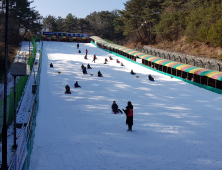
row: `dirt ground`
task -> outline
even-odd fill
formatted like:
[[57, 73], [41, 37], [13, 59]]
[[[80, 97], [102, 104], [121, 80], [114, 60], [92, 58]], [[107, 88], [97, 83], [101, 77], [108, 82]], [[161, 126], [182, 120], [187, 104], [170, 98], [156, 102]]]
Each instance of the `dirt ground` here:
[[137, 46], [142, 47], [145, 45], [152, 46], [152, 47], [168, 51], [173, 52], [177, 52], [195, 56], [200, 57], [205, 57], [217, 59], [222, 60], [222, 48], [220, 47], [213, 47], [200, 42], [194, 42], [190, 43], [186, 42], [185, 37], [183, 37], [176, 41], [170, 42], [157, 41], [157, 43], [152, 45], [145, 44], [140, 42], [136, 43], [125, 44], [124, 46], [134, 49], [136, 45]]

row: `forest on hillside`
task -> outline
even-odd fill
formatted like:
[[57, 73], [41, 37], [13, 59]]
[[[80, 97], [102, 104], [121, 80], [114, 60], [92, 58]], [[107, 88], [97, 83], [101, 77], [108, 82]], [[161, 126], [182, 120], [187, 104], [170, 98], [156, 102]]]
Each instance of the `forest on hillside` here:
[[199, 41], [212, 46], [222, 46], [222, 0], [129, 0], [124, 4], [126, 9], [121, 10], [94, 12], [86, 16], [86, 18], [78, 18], [71, 14], [67, 14], [66, 18], [59, 17], [55, 17], [51, 15], [45, 17], [43, 23], [43, 30], [73, 32], [88, 33], [99, 36], [103, 38], [117, 41], [127, 39], [132, 39], [136, 41], [144, 41], [148, 44], [155, 43], [157, 39], [160, 41], [171, 41], [176, 40], [182, 36], [185, 36], [187, 42]]
[[[84, 33], [92, 35], [90, 36], [96, 35], [104, 39], [110, 40], [118, 44], [125, 44], [128, 42], [141, 42], [146, 45], [161, 42], [163, 43], [175, 41], [184, 36], [187, 43], [191, 43], [197, 41], [213, 47], [222, 47], [222, 0], [129, 0], [124, 3], [125, 9], [120, 10], [93, 12], [89, 14], [84, 18], [80, 18], [76, 17], [74, 12], [69, 14], [64, 18], [60, 16], [56, 17], [52, 15], [45, 16], [43, 17], [35, 8], [31, 8], [30, 5], [33, 1], [29, 0], [9, 0], [9, 41], [8, 39], [9, 45], [16, 46], [25, 38], [23, 37], [30, 38], [30, 34], [35, 36], [36, 32], [47, 31], [78, 33]], [[5, 0], [0, 0], [0, 69], [3, 69], [4, 57], [4, 34], [5, 12]], [[12, 46], [12, 54], [14, 49]]]
[[[88, 33], [91, 35], [96, 35], [106, 39], [115, 40], [122, 40], [134, 37], [136, 41], [146, 40], [148, 44], [155, 43], [157, 39], [164, 41], [173, 41], [185, 35], [187, 42], [198, 41], [214, 46], [222, 46], [222, 0], [130, 0], [126, 1], [124, 10], [119, 10], [95, 12], [91, 13], [84, 18], [77, 18], [74, 14], [70, 13], [64, 18], [50, 15], [44, 17], [37, 11], [33, 8], [30, 8], [30, 4], [34, 1], [26, 0], [10, 0], [9, 27], [9, 44], [17, 43], [30, 32], [35, 35], [37, 31], [52, 31], [69, 32]], [[0, 42], [4, 42], [4, 16], [5, 0], [0, 0]]]
[[[30, 8], [30, 4], [31, 2], [27, 0], [10, 0], [9, 3], [9, 8], [8, 29], [8, 56], [9, 64], [14, 61], [14, 58], [16, 54], [16, 52], [19, 48], [19, 44], [23, 39], [26, 35], [27, 36], [31, 34], [31, 32], [35, 35], [37, 31], [41, 31], [42, 26], [41, 21], [42, 17], [39, 13], [39, 12], [32, 8]], [[0, 81], [4, 73], [5, 53], [5, 43], [4, 45], [5, 39], [5, 11], [6, 5], [5, 0], [0, 0]]]

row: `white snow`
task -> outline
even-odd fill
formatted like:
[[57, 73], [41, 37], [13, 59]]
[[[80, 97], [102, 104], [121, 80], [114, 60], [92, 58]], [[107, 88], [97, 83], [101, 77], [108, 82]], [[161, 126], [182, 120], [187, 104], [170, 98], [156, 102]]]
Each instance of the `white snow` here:
[[[40, 100], [33, 148], [31, 158], [30, 170], [53, 170], [57, 169], [62, 170], [98, 170], [102, 169], [111, 170], [118, 170], [122, 169], [131, 170], [183, 170], [211, 170], [222, 169], [222, 133], [221, 128], [222, 120], [221, 95], [206, 90], [167, 76], [163, 75], [121, 58], [113, 55], [114, 60], [108, 62], [108, 64], [103, 64], [105, 59], [111, 55], [91, 44], [80, 44], [81, 54], [77, 54], [76, 43], [48, 42], [44, 42], [40, 90]], [[134, 107], [134, 123], [132, 132], [127, 132], [127, 128], [124, 114], [111, 114], [111, 106], [114, 99], [121, 109], [126, 107], [128, 101], [131, 101]], [[86, 66], [89, 62], [92, 68], [88, 70], [88, 75], [83, 75], [81, 69], [82, 63]], [[71, 87], [72, 94], [64, 94], [65, 88], [67, 84]], [[150, 82], [147, 77], [151, 73], [155, 79], [155, 82]], [[81, 88], [76, 89], [72, 86], [77, 80]], [[91, 62], [94, 54], [98, 57], [95, 64]], [[122, 67], [116, 63], [117, 58], [126, 66]], [[88, 60], [84, 60], [86, 47], [88, 50]], [[100, 70], [104, 77], [101, 78], [97, 77], [97, 72]], [[134, 75], [129, 74], [131, 69], [138, 74]], [[49, 63], [53, 63], [54, 68], [49, 67]]]

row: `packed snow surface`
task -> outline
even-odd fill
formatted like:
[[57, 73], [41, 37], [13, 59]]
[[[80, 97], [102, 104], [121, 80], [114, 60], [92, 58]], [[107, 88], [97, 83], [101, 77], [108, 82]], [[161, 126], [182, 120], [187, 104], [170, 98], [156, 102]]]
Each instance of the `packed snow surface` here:
[[[115, 59], [111, 61], [107, 58], [111, 55], [91, 44], [80, 44], [81, 55], [79, 54], [75, 43], [53, 42], [44, 42], [40, 89], [39, 96], [40, 103], [37, 118], [37, 124], [35, 132], [34, 146], [32, 152], [30, 170], [121, 170], [123, 169], [130, 170], [217, 170], [222, 169], [222, 130], [221, 132], [222, 120], [221, 95], [206, 90], [184, 82], [158, 73], [131, 62], [119, 57], [111, 56]], [[125, 121], [125, 114], [113, 114], [111, 111], [111, 105], [115, 99], [120, 109], [125, 108], [128, 101], [131, 101], [134, 107], [134, 123], [132, 132], [127, 132], [127, 127]], [[92, 68], [87, 75], [83, 75], [81, 68], [82, 63], [86, 66], [89, 62]], [[65, 90], [65, 84], [71, 87], [71, 94], [64, 94]], [[155, 78], [154, 82], [148, 81], [148, 74], [150, 74]], [[88, 50], [88, 60], [84, 59], [86, 47]], [[72, 87], [77, 80], [81, 88]], [[94, 64], [92, 59], [95, 53], [98, 59]], [[116, 61], [117, 57], [125, 66], [120, 66]], [[104, 77], [97, 77], [97, 73], [100, 70]], [[105, 57], [109, 60], [108, 64], [104, 64]], [[132, 68], [136, 75], [130, 75]], [[53, 63], [54, 68], [49, 67], [49, 63]]]

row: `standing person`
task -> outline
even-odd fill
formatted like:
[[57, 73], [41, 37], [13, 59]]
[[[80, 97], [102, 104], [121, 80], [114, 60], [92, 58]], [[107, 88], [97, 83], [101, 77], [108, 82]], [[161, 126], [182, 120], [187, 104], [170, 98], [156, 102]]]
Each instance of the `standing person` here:
[[128, 107], [127, 105], [126, 110], [122, 109], [125, 113], [126, 115], [126, 123], [128, 126], [128, 130], [126, 131], [132, 131], [133, 119], [133, 106], [131, 102], [129, 100], [128, 102]]
[[77, 45], [77, 49], [79, 49], [79, 42]]
[[119, 109], [118, 108], [118, 104], [117, 106], [116, 101], [113, 101], [113, 103], [111, 107], [113, 112], [114, 112], [115, 115], [117, 113], [120, 112], [122, 113], [123, 112]]
[[94, 55], [92, 63], [94, 61], [95, 64], [96, 56], [96, 55]]
[[86, 58], [87, 56], [88, 50], [86, 48]]

